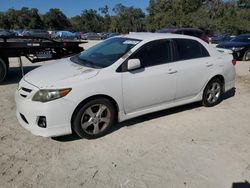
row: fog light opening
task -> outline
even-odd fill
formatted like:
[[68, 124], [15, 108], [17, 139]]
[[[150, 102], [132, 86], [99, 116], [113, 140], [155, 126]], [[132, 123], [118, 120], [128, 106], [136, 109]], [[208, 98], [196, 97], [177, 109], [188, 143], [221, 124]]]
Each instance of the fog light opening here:
[[38, 126], [42, 128], [46, 128], [47, 126], [46, 117], [44, 116], [40, 116], [38, 119]]

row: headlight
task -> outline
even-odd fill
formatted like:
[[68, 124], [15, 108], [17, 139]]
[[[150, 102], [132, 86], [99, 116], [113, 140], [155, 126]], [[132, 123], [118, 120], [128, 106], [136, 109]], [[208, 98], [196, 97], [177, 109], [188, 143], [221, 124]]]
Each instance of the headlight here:
[[37, 92], [35, 94], [32, 99], [33, 101], [46, 102], [58, 99], [67, 95], [71, 90], [70, 88], [65, 88], [67, 89], [50, 90], [40, 90]]
[[233, 47], [232, 50], [235, 51], [239, 51], [245, 48], [243, 47]]

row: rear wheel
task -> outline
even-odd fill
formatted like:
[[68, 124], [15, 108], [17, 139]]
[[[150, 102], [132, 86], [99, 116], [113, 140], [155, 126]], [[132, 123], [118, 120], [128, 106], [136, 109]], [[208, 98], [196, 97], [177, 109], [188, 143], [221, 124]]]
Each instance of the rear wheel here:
[[250, 50], [247, 50], [244, 55], [243, 60], [244, 61], [249, 61], [250, 59]]
[[203, 95], [202, 104], [207, 107], [211, 107], [217, 105], [221, 100], [222, 95], [223, 91], [223, 86], [222, 82], [218, 79], [212, 79], [207, 85], [204, 91]]
[[81, 137], [83, 138], [92, 139], [100, 137], [106, 134], [115, 121], [115, 110], [112, 104], [109, 100], [102, 98], [98, 99], [95, 99], [86, 103], [86, 104], [82, 105], [76, 113], [72, 120], [72, 127], [75, 132]]
[[4, 80], [7, 74], [8, 69], [7, 64], [8, 63], [3, 60], [5, 59], [0, 58], [0, 83]]

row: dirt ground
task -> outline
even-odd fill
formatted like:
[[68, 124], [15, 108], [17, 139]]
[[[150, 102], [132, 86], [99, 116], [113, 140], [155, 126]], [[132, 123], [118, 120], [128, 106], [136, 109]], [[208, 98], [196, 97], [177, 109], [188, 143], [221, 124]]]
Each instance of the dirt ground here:
[[[11, 187], [26, 188], [33, 187], [69, 187], [136, 188], [147, 187], [180, 188], [184, 187], [195, 188], [240, 188], [242, 182], [250, 182], [250, 75], [249, 68], [250, 62], [237, 62], [237, 75], [236, 90], [225, 94], [224, 100], [217, 106], [212, 108], [205, 108], [196, 103], [147, 115], [116, 125], [113, 131], [105, 137], [94, 140], [79, 139], [76, 135], [72, 135], [55, 138], [45, 138], [34, 136], [19, 125], [15, 116], [15, 110], [14, 93], [21, 76], [16, 59], [11, 59], [12, 66], [8, 78], [0, 87], [0, 187], [6, 188]], [[25, 62], [25, 73], [35, 68], [40, 64], [32, 64]]]

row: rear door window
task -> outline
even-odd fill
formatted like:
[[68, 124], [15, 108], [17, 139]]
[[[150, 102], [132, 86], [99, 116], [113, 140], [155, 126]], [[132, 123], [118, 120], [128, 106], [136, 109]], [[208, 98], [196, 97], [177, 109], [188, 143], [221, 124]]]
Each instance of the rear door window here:
[[198, 58], [207, 57], [209, 56], [209, 54], [205, 47], [197, 41], [196, 40], [188, 39], [174, 39], [175, 43], [176, 57], [177, 62], [179, 60], [185, 60]]

